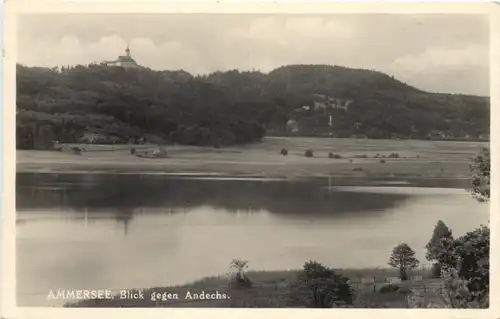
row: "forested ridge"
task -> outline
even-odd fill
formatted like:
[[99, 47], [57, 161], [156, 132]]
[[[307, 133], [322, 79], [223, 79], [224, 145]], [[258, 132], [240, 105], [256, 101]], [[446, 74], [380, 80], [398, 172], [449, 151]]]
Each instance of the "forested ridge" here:
[[27, 149], [35, 148], [42, 149], [50, 148], [52, 141], [79, 142], [85, 132], [95, 132], [108, 138], [114, 143], [135, 142], [140, 139], [158, 143], [175, 143], [208, 146], [221, 146], [257, 142], [266, 134], [348, 137], [361, 135], [371, 138], [481, 138], [489, 134], [489, 97], [430, 93], [419, 90], [380, 72], [325, 65], [294, 65], [280, 67], [268, 73], [231, 71], [195, 76], [183, 71], [155, 71], [145, 68], [133, 69], [95, 65], [53, 68], [28, 67], [17, 65], [17, 147]]

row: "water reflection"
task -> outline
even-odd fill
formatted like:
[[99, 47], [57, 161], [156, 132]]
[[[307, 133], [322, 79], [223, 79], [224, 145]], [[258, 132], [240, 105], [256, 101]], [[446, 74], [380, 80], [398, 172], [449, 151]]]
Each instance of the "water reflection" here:
[[332, 179], [323, 179], [291, 181], [211, 180], [188, 179], [159, 176], [108, 175], [30, 174], [18, 174], [16, 189], [16, 203], [18, 211], [62, 208], [78, 220], [82, 220], [82, 212], [86, 212], [84, 216], [86, 221], [90, 219], [113, 218], [118, 222], [124, 223], [126, 232], [130, 222], [135, 215], [146, 212], [150, 214], [177, 213], [202, 206], [207, 206], [232, 212], [252, 212], [267, 211], [273, 214], [284, 215], [288, 218], [320, 218], [357, 213], [364, 214], [368, 212], [382, 212], [392, 207], [396, 207], [409, 198], [409, 194], [375, 194], [368, 192], [352, 192], [329, 188], [332, 184]]

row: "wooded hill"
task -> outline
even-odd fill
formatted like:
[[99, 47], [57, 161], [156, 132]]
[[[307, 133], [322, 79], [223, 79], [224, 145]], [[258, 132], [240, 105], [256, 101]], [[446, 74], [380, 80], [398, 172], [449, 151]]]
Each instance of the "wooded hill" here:
[[56, 68], [52, 69], [17, 65], [17, 147], [27, 149], [50, 148], [53, 140], [64, 142], [77, 142], [86, 131], [98, 133], [117, 143], [133, 141], [140, 138], [155, 142], [160, 141], [194, 145], [221, 146], [259, 141], [265, 134], [294, 135], [347, 137], [362, 135], [371, 138], [480, 138], [489, 134], [489, 97], [429, 93], [419, 90], [380, 72], [325, 65], [296, 65], [280, 67], [268, 73], [231, 71], [195, 76], [183, 71], [155, 71], [148, 69], [128, 69], [95, 65]]

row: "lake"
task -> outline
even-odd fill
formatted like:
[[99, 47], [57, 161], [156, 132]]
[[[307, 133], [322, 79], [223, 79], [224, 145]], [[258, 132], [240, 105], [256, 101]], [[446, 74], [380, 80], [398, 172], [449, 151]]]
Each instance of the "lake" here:
[[50, 289], [104, 289], [137, 288], [181, 284], [207, 276], [227, 273], [230, 260], [237, 258], [247, 259], [251, 270], [299, 269], [307, 260], [315, 260], [335, 268], [385, 267], [393, 247], [404, 241], [414, 248], [421, 263], [426, 264], [424, 247], [429, 240], [436, 222], [441, 218], [458, 236], [488, 222], [488, 205], [476, 202], [465, 190], [469, 182], [462, 180], [428, 179], [389, 179], [323, 178], [286, 180], [276, 179], [229, 178], [218, 176], [170, 176], [163, 174], [82, 174], [18, 173], [16, 182], [17, 228], [17, 290], [19, 306], [36, 306], [51, 305], [46, 297]]

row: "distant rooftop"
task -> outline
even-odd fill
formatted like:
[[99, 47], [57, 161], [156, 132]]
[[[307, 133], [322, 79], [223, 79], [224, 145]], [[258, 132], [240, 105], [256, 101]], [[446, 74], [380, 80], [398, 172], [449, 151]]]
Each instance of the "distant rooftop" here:
[[115, 61], [128, 62], [137, 62], [130, 56], [119, 56], [117, 60]]

